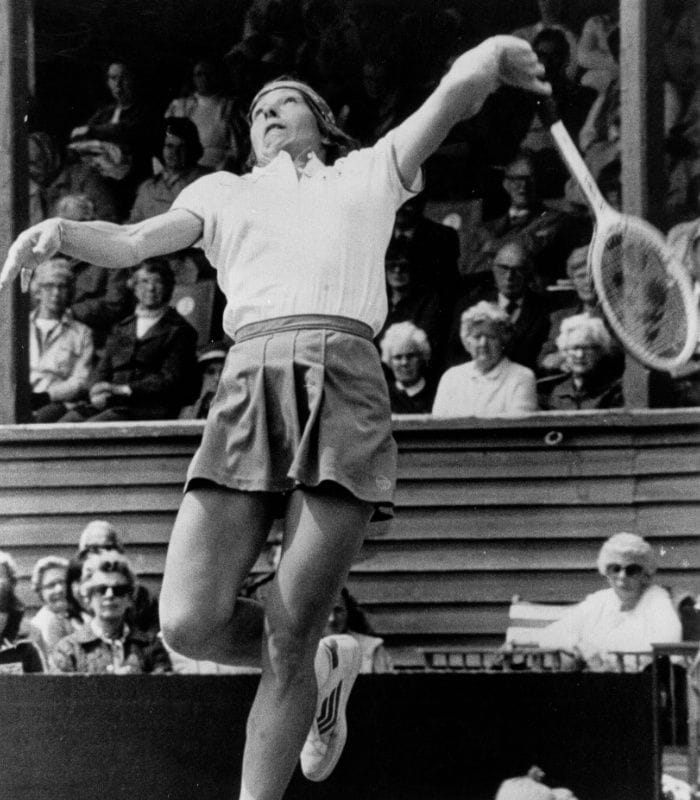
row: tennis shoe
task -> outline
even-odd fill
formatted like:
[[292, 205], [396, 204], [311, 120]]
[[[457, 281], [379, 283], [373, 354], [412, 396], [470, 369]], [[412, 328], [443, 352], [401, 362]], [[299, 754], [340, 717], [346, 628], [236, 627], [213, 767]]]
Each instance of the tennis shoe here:
[[347, 725], [345, 711], [350, 692], [360, 670], [362, 658], [358, 642], [350, 635], [343, 634], [324, 637], [319, 644], [315, 660], [315, 670], [318, 689], [317, 703], [314, 720], [301, 753], [301, 766], [303, 774], [311, 781], [322, 781], [328, 777], [338, 762], [347, 738]]

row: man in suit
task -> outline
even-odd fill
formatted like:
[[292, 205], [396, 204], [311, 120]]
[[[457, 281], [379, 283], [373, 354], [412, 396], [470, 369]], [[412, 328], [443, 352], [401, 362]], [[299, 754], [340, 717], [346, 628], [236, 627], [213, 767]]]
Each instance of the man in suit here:
[[505, 354], [512, 360], [535, 371], [540, 348], [547, 339], [550, 324], [546, 302], [543, 297], [532, 289], [533, 261], [525, 243], [516, 239], [502, 245], [495, 255], [491, 267], [491, 285], [479, 290], [468, 292], [457, 300], [448, 345], [447, 366], [453, 366], [468, 360], [459, 336], [461, 314], [468, 308], [482, 300], [497, 303], [508, 315], [515, 330], [512, 339]]
[[93, 375], [89, 392], [90, 402], [79, 405], [63, 417], [61, 421], [106, 421], [162, 419], [176, 418], [183, 406], [197, 399], [201, 382], [196, 356], [196, 331], [168, 304], [174, 287], [173, 273], [164, 258], [154, 258], [143, 262], [133, 276], [133, 289], [137, 302], [135, 313], [115, 325], [105, 344], [104, 352]]

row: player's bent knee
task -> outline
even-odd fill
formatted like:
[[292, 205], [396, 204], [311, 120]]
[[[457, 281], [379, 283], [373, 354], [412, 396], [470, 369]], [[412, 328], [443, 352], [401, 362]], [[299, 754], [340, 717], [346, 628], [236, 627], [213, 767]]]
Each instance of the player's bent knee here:
[[193, 614], [176, 614], [165, 612], [161, 609], [161, 633], [164, 641], [171, 648], [182, 655], [192, 658], [205, 658], [212, 639], [212, 630]]

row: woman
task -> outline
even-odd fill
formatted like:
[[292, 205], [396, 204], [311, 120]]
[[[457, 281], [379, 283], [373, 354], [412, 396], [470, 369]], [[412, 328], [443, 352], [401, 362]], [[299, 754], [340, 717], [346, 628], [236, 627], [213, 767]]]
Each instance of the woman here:
[[506, 415], [526, 414], [537, 410], [537, 405], [534, 374], [530, 369], [511, 361], [504, 354], [512, 333], [512, 324], [507, 313], [496, 304], [482, 301], [463, 312], [461, 318], [460, 339], [473, 360], [447, 370], [440, 379], [432, 411], [433, 415], [443, 417], [464, 417], [468, 416], [487, 417]]
[[620, 407], [624, 405], [618, 355], [619, 351], [602, 318], [583, 313], [563, 319], [556, 343], [563, 362], [565, 373], [557, 378], [544, 380], [541, 384], [547, 390], [541, 397], [540, 402], [543, 408], [551, 410], [600, 409]]
[[[495, 37], [457, 58], [434, 92], [414, 114], [371, 148], [353, 152], [324, 100], [305, 83], [280, 79], [264, 86], [250, 105], [251, 140], [257, 166], [245, 177], [218, 172], [190, 184], [167, 213], [124, 228], [101, 222], [46, 221], [22, 234], [11, 249], [0, 277], [0, 288], [56, 250], [114, 269], [200, 242], [228, 299], [223, 328], [234, 340], [206, 424], [201, 446], [190, 467], [186, 489], [170, 542], [161, 596], [163, 636], [175, 650], [194, 658], [263, 667], [248, 725], [239, 800], [280, 800], [302, 751], [302, 770], [311, 780], [324, 780], [340, 757], [346, 736], [345, 705], [360, 663], [358, 646], [350, 636], [319, 640], [332, 607], [363, 540], [374, 509], [390, 506], [396, 469], [387, 389], [373, 340], [386, 316], [384, 257], [398, 206], [421, 186], [420, 167], [458, 120], [474, 115], [501, 82], [549, 95], [540, 64], [528, 44], [512, 37]], [[264, 606], [236, 597], [263, 546], [274, 516], [282, 514], [285, 522], [283, 553]], [[331, 703], [335, 713], [325, 726], [314, 721]]]
[[130, 629], [126, 622], [128, 610], [131, 606], [135, 587], [135, 575], [126, 557], [114, 551], [89, 556], [83, 565], [81, 589], [92, 615], [90, 621], [58, 642], [53, 652], [52, 665], [55, 671], [63, 673], [120, 674], [164, 673], [170, 671], [170, 663], [166, 652], [156, 637]]
[[82, 617], [70, 608], [68, 600], [68, 571], [69, 563], [67, 559], [54, 556], [47, 556], [37, 561], [32, 572], [32, 586], [41, 601], [42, 605], [30, 622], [30, 634], [42, 651], [44, 657], [48, 660], [53, 649], [60, 639], [72, 633], [82, 625]]
[[31, 641], [18, 639], [19, 630], [23, 615], [23, 607], [16, 595], [14, 585], [12, 581], [2, 576], [0, 580], [0, 674], [20, 674], [45, 671], [43, 658], [39, 650]]
[[[617, 666], [615, 651], [650, 653], [652, 642], [681, 642], [681, 625], [667, 591], [654, 584], [653, 578], [656, 571], [656, 558], [651, 546], [638, 535], [624, 532], [613, 535], [602, 545], [597, 561], [598, 571], [608, 581], [608, 587], [589, 595], [560, 619], [548, 626], [541, 634], [540, 647], [565, 651], [584, 661], [588, 668], [600, 671], [615, 670]], [[643, 667], [651, 660], [647, 658], [633, 661]]]
[[430, 413], [435, 390], [426, 379], [431, 356], [431, 350], [426, 333], [411, 322], [406, 321], [397, 323], [388, 328], [381, 341], [381, 354], [382, 360], [391, 373], [389, 377], [389, 394], [392, 413], [403, 414]]
[[343, 587], [338, 599], [331, 612], [326, 628], [326, 634], [349, 634], [359, 643], [362, 655], [360, 673], [382, 673], [392, 671], [392, 666], [390, 656], [385, 648], [383, 639], [374, 635], [365, 614], [347, 588]]

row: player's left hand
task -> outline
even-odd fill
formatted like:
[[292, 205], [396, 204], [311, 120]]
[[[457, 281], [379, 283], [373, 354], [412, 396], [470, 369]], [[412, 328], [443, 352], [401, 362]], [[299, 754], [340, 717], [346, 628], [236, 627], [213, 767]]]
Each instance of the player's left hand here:
[[494, 37], [497, 52], [499, 80], [503, 83], [542, 95], [551, 95], [551, 85], [544, 80], [545, 70], [529, 43], [522, 38], [506, 35], [499, 35]]

